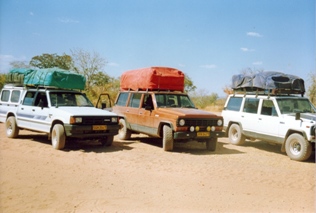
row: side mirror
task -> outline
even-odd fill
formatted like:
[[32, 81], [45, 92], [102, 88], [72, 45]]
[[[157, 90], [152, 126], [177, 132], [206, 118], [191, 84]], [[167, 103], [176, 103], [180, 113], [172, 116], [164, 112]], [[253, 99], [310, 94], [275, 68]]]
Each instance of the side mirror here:
[[296, 114], [295, 112], [295, 120], [300, 120], [301, 119], [301, 115], [298, 111]]

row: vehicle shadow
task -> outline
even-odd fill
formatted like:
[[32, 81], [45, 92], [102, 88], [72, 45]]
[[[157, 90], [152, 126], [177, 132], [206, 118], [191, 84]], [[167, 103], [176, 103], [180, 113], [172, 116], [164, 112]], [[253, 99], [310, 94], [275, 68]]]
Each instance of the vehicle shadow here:
[[[269, 143], [265, 141], [260, 140], [252, 141], [246, 140], [244, 144], [241, 146], [246, 147], [250, 147], [258, 149], [262, 151], [271, 152], [269, 153], [274, 153], [286, 156], [287, 158], [287, 154], [286, 153], [281, 151], [281, 145], [279, 144], [275, 144]], [[314, 151], [308, 160], [304, 161], [305, 162], [310, 163], [314, 163], [316, 162], [315, 157], [315, 151]]]
[[[113, 141], [113, 144], [110, 146], [102, 146], [100, 142], [95, 140], [85, 140], [67, 139], [64, 149], [59, 151], [69, 152], [70, 151], [95, 152], [96, 153], [113, 152], [125, 150], [129, 150], [134, 149], [129, 145], [135, 142], [132, 141], [128, 142], [121, 142]], [[51, 146], [51, 142], [46, 134], [22, 134], [24, 135], [19, 135], [17, 138], [21, 140], [28, 140], [32, 142], [35, 142]]]
[[[218, 155], [227, 154], [242, 154], [243, 152], [233, 149], [229, 149], [225, 147], [226, 144], [219, 141], [218, 142], [217, 147], [215, 152], [206, 150], [206, 144], [202, 142], [198, 142], [193, 140], [192, 141], [184, 142], [176, 142], [174, 143], [174, 147], [172, 152], [189, 154], [198, 155], [209, 155], [214, 154]], [[160, 149], [162, 149], [162, 139], [160, 138], [140, 137], [134, 137], [129, 140], [134, 140], [143, 143], [154, 146]]]
[[114, 152], [126, 150], [131, 150], [134, 148], [130, 146], [129, 145], [135, 142], [121, 142], [113, 141], [112, 145], [110, 146], [102, 146], [101, 143], [95, 140], [85, 141], [78, 141], [73, 139], [68, 141], [67, 140], [65, 148], [61, 151], [69, 152], [70, 151], [75, 151], [90, 152], [99, 153]]

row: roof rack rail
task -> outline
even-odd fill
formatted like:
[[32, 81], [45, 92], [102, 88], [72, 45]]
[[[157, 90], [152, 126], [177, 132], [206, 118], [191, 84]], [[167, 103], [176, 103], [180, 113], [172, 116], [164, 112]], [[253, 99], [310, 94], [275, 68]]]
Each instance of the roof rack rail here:
[[242, 94], [247, 95], [245, 94], [252, 95], [257, 95], [255, 96], [262, 95], [298, 95], [302, 95], [300, 96], [304, 97], [305, 92], [297, 91], [298, 90], [284, 89], [265, 89], [267, 90], [256, 88], [243, 88], [239, 89], [234, 89], [233, 92], [235, 94]]

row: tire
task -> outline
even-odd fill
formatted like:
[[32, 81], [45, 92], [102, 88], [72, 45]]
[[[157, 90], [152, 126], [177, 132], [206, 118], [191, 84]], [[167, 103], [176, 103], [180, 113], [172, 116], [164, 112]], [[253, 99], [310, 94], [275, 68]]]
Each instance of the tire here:
[[10, 116], [6, 121], [6, 134], [8, 138], [16, 138], [18, 136], [19, 132], [19, 128], [17, 126], [16, 121], [14, 116]]
[[112, 145], [114, 138], [114, 136], [112, 135], [110, 136], [105, 137], [107, 138], [101, 139], [101, 142], [102, 146], [106, 146], [107, 147]]
[[302, 161], [306, 160], [311, 156], [312, 152], [312, 146], [302, 135], [295, 133], [289, 136], [286, 141], [285, 148], [287, 154], [290, 158], [290, 159], [298, 161]]
[[206, 150], [211, 151], [215, 151], [217, 146], [217, 138], [210, 138], [212, 139], [208, 139], [206, 142]]
[[229, 140], [231, 144], [237, 145], [241, 145], [245, 143], [245, 137], [242, 133], [241, 127], [237, 124], [232, 124], [229, 129], [228, 134]]
[[54, 149], [58, 150], [62, 150], [65, 146], [66, 137], [65, 134], [63, 125], [59, 124], [55, 124], [52, 130], [51, 137], [51, 142]]
[[171, 127], [167, 125], [164, 125], [163, 128], [163, 150], [166, 151], [172, 151], [173, 149], [173, 145], [174, 143], [173, 139], [173, 135]]
[[128, 128], [127, 130], [126, 121], [124, 119], [120, 119], [119, 121], [119, 125], [122, 127], [119, 129], [118, 135], [119, 139], [124, 140], [130, 139], [131, 135], [131, 132]]

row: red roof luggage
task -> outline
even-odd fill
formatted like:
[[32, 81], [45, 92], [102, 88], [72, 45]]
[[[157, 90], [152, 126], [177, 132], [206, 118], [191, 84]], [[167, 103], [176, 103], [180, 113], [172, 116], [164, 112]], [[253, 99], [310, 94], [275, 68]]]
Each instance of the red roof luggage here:
[[180, 91], [184, 92], [184, 79], [185, 77], [183, 72], [179, 70], [173, 68], [163, 67], [148, 67], [150, 68], [145, 68], [134, 70], [124, 72], [121, 76], [120, 82], [120, 86], [121, 90], [130, 90], [128, 89], [135, 90], [161, 90]]

